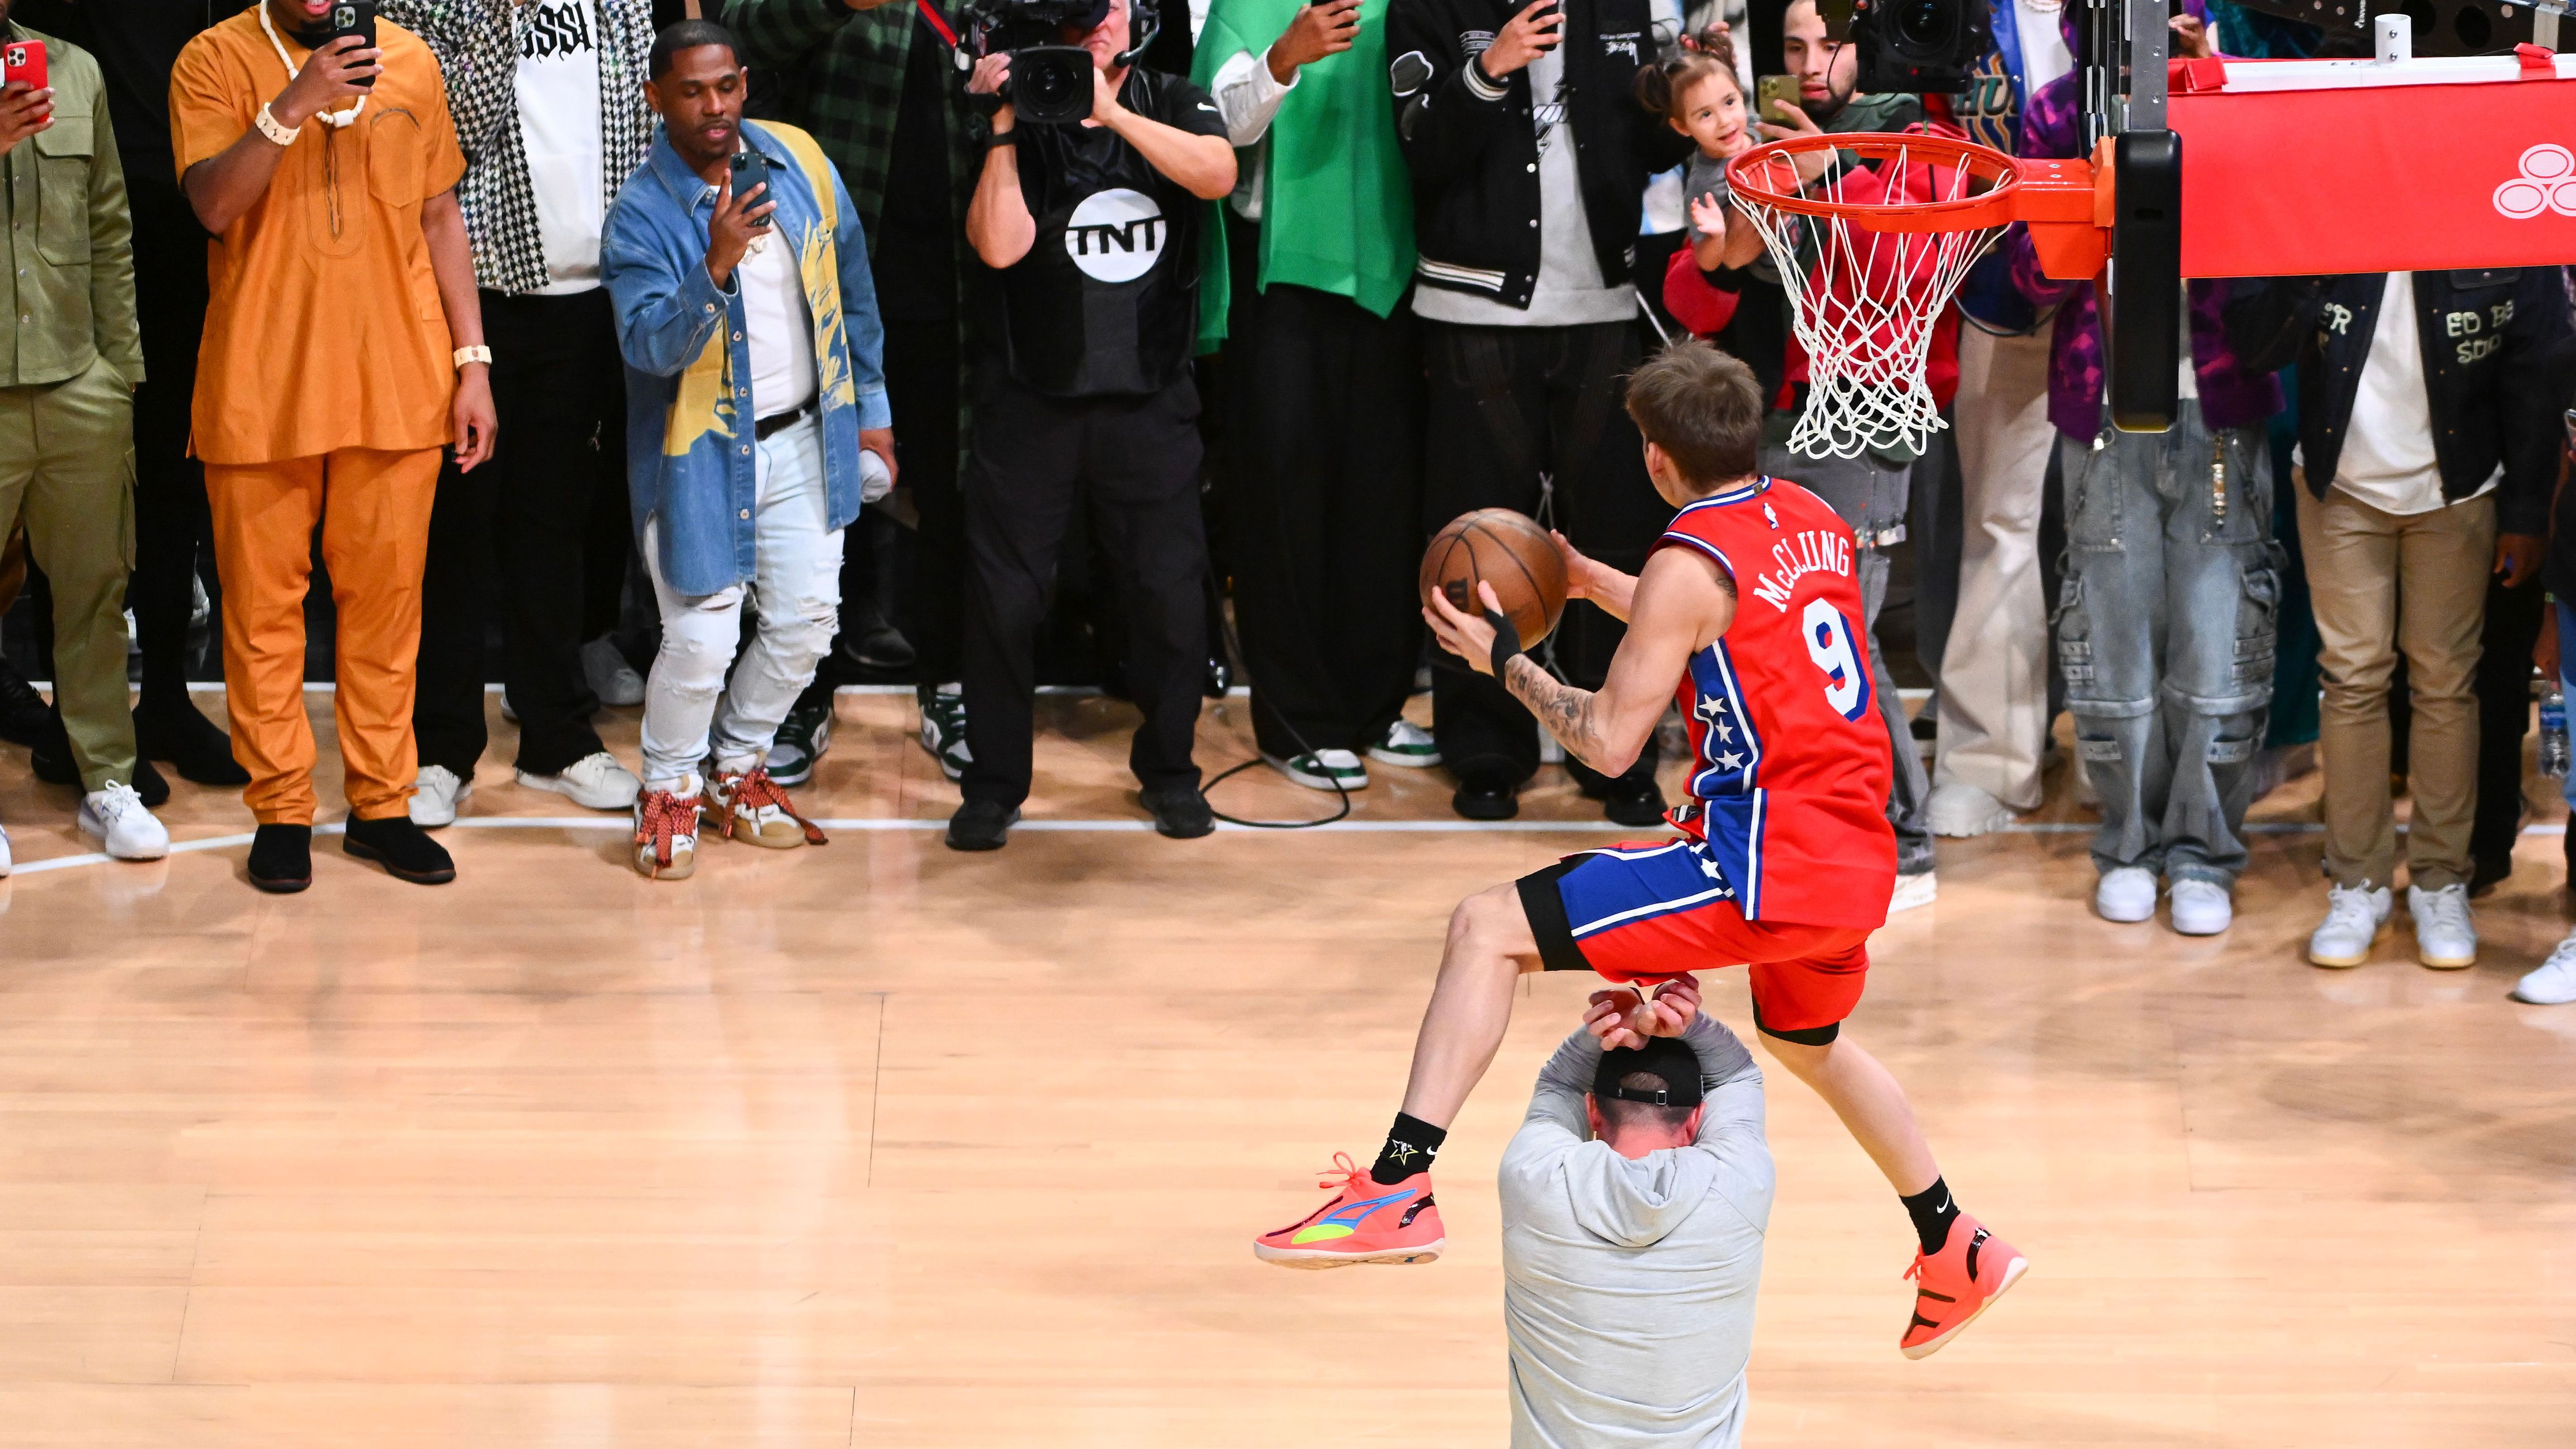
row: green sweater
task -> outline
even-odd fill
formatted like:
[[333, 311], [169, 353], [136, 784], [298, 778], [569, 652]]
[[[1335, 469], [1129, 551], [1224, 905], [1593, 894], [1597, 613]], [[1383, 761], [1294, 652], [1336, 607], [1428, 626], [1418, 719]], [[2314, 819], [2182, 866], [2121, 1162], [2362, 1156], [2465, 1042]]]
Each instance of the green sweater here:
[[[1363, 0], [1354, 47], [1304, 67], [1297, 84], [1283, 100], [1266, 136], [1259, 287], [1285, 282], [1350, 298], [1379, 317], [1390, 315], [1409, 285], [1415, 262], [1410, 177], [1398, 147], [1386, 85], [1385, 22], [1389, 0]], [[1295, 17], [1304, 0], [1214, 0], [1195, 52], [1194, 82], [1210, 88], [1218, 68], [1239, 52], [1261, 57]], [[1225, 336], [1230, 284], [1224, 237], [1225, 202], [1218, 201], [1216, 224], [1209, 226], [1201, 287], [1201, 345], [1208, 348]]]

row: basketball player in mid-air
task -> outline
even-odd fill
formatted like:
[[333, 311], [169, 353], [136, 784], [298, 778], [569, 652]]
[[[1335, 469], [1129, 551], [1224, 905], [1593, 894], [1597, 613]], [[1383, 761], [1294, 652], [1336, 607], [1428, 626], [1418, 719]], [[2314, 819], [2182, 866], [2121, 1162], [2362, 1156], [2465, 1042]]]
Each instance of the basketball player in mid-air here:
[[1945, 1345], [2026, 1269], [2023, 1256], [1955, 1206], [1899, 1084], [1839, 1028], [1863, 994], [1869, 934], [1884, 921], [1895, 878], [1894, 835], [1884, 813], [1892, 765], [1861, 640], [1852, 532], [1823, 501], [1791, 482], [1754, 476], [1763, 407], [1750, 369], [1701, 342], [1683, 342], [1641, 365], [1626, 389], [1655, 487], [1679, 511], [1636, 577], [1615, 572], [1565, 546], [1572, 597], [1588, 598], [1629, 625], [1600, 691], [1569, 688], [1524, 654], [1489, 584], [1478, 585], [1487, 618], [1470, 617], [1436, 595], [1426, 616], [1443, 647], [1498, 677], [1578, 759], [1614, 778], [1634, 759], [1677, 691], [1692, 742], [1689, 800], [1670, 814], [1680, 839], [1581, 852], [1519, 881], [1468, 897], [1453, 914], [1436, 985], [1421, 1027], [1402, 1108], [1372, 1169], [1343, 1164], [1325, 1183], [1335, 1196], [1307, 1217], [1256, 1240], [1258, 1256], [1288, 1266], [1429, 1262], [1444, 1244], [1428, 1172], [1448, 1126], [1500, 1046], [1521, 972], [1586, 969], [1628, 987], [1589, 1018], [1610, 1047], [1683, 1030], [1696, 1006], [1695, 982], [1669, 991], [1693, 970], [1748, 962], [1756, 1025], [1772, 1054], [1828, 1102], [1899, 1193], [1918, 1230], [1917, 1301], [1899, 1348], [1918, 1359]]

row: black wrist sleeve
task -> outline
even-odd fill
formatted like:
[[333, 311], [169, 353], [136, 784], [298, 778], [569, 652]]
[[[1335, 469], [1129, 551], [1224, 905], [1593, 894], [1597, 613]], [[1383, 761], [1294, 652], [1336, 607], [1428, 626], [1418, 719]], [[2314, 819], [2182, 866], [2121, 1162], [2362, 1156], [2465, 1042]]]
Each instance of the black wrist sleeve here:
[[1484, 617], [1495, 631], [1491, 649], [1491, 665], [1494, 678], [1499, 682], [1504, 680], [1508, 663], [1523, 652], [1517, 628], [1507, 616], [1491, 608], [1484, 610]]

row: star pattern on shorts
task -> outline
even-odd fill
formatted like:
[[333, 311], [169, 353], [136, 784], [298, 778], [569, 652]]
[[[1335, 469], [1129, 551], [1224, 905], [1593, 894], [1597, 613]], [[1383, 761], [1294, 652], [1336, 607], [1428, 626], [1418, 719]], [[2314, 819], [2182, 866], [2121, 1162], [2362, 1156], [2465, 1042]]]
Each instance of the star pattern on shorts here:
[[1744, 762], [1744, 757], [1739, 753], [1729, 750], [1719, 755], [1716, 759], [1716, 763], [1720, 768], [1728, 770], [1737, 770], [1741, 768]]

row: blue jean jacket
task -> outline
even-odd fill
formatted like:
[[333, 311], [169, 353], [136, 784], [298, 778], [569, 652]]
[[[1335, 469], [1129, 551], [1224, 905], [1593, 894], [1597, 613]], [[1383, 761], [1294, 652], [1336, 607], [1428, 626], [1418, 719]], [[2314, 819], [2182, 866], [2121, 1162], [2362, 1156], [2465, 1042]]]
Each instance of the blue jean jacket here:
[[[640, 540], [645, 521], [659, 515], [660, 566], [672, 589], [689, 597], [710, 594], [754, 578], [756, 496], [754, 423], [765, 411], [754, 399], [739, 270], [719, 290], [704, 266], [716, 190], [687, 166], [658, 126], [646, 163], [627, 181], [607, 216], [602, 253], [603, 274], [614, 304], [628, 387], [628, 448], [632, 521]], [[775, 236], [795, 248], [814, 331], [829, 529], [846, 528], [861, 508], [860, 431], [892, 425], [882, 371], [883, 331], [858, 214], [837, 172], [806, 132], [783, 124], [745, 121], [743, 138], [771, 159]]]

